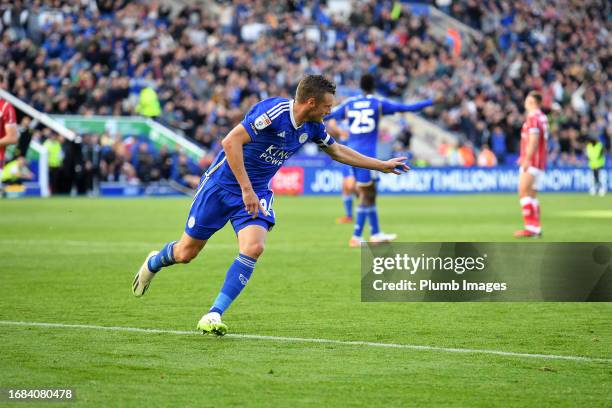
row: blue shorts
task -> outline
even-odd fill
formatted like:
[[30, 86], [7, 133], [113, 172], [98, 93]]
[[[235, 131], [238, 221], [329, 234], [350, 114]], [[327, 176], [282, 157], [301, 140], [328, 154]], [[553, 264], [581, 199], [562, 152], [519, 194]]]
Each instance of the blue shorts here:
[[265, 216], [260, 209], [257, 217], [254, 218], [246, 212], [242, 196], [231, 192], [219, 186], [215, 181], [208, 178], [203, 178], [194, 198], [185, 227], [185, 231], [190, 237], [200, 240], [208, 240], [215, 232], [224, 227], [227, 222], [231, 221], [236, 234], [242, 229], [250, 225], [259, 225], [269, 230], [275, 225], [275, 215], [272, 209], [273, 197], [273, 191], [268, 191], [258, 194], [262, 206], [268, 210], [269, 215]]
[[352, 167], [355, 176], [356, 184], [359, 185], [368, 185], [379, 180], [379, 176], [377, 171], [373, 170], [365, 169], [364, 168]]
[[343, 178], [352, 177], [354, 177], [353, 167], [348, 165], [342, 165], [342, 172]]

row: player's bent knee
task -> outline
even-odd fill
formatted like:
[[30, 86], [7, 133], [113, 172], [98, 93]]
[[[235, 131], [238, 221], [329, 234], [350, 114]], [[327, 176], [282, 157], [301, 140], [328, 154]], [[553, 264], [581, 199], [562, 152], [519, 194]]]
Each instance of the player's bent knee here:
[[259, 258], [264, 251], [265, 246], [264, 242], [252, 242], [254, 243], [249, 243], [241, 246], [239, 251], [243, 254], [255, 259]]

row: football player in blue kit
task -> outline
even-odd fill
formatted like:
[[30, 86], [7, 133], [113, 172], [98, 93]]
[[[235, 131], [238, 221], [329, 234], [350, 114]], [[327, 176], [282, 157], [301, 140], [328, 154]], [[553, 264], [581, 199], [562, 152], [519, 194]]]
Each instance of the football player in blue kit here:
[[330, 113], [334, 101], [335, 85], [321, 75], [308, 75], [299, 82], [294, 101], [279, 97], [267, 99], [254, 105], [239, 124], [229, 132], [222, 142], [223, 149], [203, 176], [197, 189], [187, 219], [184, 232], [180, 240], [166, 243], [161, 250], [149, 253], [133, 280], [132, 291], [138, 297], [144, 295], [152, 280], [161, 269], [177, 263], [188, 263], [198, 255], [210, 237], [230, 221], [237, 235], [239, 253], [229, 268], [220, 291], [209, 310], [199, 321], [196, 328], [206, 334], [224, 335], [228, 328], [221, 318], [223, 314], [247, 284], [258, 259], [263, 253], [266, 236], [275, 223], [273, 204], [273, 194], [269, 187], [270, 180], [286, 160], [294, 154], [307, 142], [314, 142], [335, 160], [349, 165], [387, 173], [401, 174], [409, 169], [405, 163], [406, 158], [396, 158], [384, 161], [365, 156], [335, 141], [326, 131], [322, 119]]
[[[335, 108], [325, 119], [339, 122], [346, 119], [349, 124], [349, 135], [347, 145], [352, 149], [364, 155], [371, 157], [376, 157], [376, 151], [379, 123], [383, 116], [401, 112], [417, 111], [432, 105], [433, 101], [429, 99], [412, 104], [405, 104], [393, 102], [373, 95], [375, 88], [375, 77], [371, 74], [364, 74], [361, 79], [360, 84], [363, 94], [349, 98]], [[356, 210], [355, 225], [353, 235], [349, 241], [349, 246], [358, 247], [363, 241], [363, 230], [367, 219], [370, 223], [371, 229], [370, 242], [386, 242], [394, 240], [398, 235], [385, 233], [380, 230], [376, 205], [376, 182], [378, 178], [377, 172], [361, 166], [353, 166], [353, 174], [355, 179], [359, 204]]]

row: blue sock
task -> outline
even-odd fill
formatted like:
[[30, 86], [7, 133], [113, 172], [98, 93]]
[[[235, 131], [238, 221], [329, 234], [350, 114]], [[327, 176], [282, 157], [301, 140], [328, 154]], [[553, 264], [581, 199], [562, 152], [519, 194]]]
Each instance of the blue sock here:
[[343, 195], [343, 202], [345, 210], [345, 213], [347, 217], [352, 217], [353, 215], [353, 196], [351, 195]]
[[371, 233], [372, 235], [377, 234], [380, 232], [379, 222], [378, 218], [377, 209], [375, 205], [369, 207], [368, 218], [371, 228]]
[[248, 282], [256, 263], [256, 259], [250, 257], [239, 253], [227, 272], [225, 280], [220, 292], [209, 311], [221, 314], [225, 311], [241, 292]]
[[174, 258], [173, 251], [174, 245], [176, 244], [176, 240], [168, 243], [160, 250], [158, 254], [150, 258], [148, 262], [148, 266], [151, 271], [155, 273], [162, 269], [164, 267], [172, 265], [176, 263]]
[[361, 237], [362, 236], [365, 223], [369, 208], [365, 206], [359, 205], [356, 210], [356, 221], [353, 235], [357, 237]]

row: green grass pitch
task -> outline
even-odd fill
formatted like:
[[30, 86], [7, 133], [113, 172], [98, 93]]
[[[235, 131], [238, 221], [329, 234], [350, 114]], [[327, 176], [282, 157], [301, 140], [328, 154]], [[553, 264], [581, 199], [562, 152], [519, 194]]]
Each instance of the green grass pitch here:
[[[324, 406], [501, 406], [612, 406], [612, 364], [608, 361], [578, 361], [431, 350], [374, 347], [362, 344], [314, 343], [238, 337], [213, 338], [199, 335], [0, 324], [0, 388], [74, 387], [77, 401], [65, 406], [181, 406]], [[340, 197], [276, 197], [277, 225], [269, 236], [266, 249], [247, 288], [225, 315], [231, 333], [492, 350], [521, 353], [612, 358], [612, 303], [360, 303], [359, 249], [347, 248], [352, 226], [333, 223], [342, 210]], [[131, 279], [148, 252], [181, 235], [190, 199], [51, 199], [0, 200], [0, 320], [191, 331], [216, 295], [227, 269], [238, 249], [230, 226], [213, 237], [195, 262], [162, 270], [143, 299], [131, 296]], [[463, 196], [381, 197], [378, 204], [383, 230], [398, 233], [401, 241], [510, 241], [513, 231], [521, 226], [518, 199], [512, 195], [467, 195]], [[612, 241], [612, 195], [602, 198], [583, 195], [548, 194], [541, 197], [545, 241]]]

